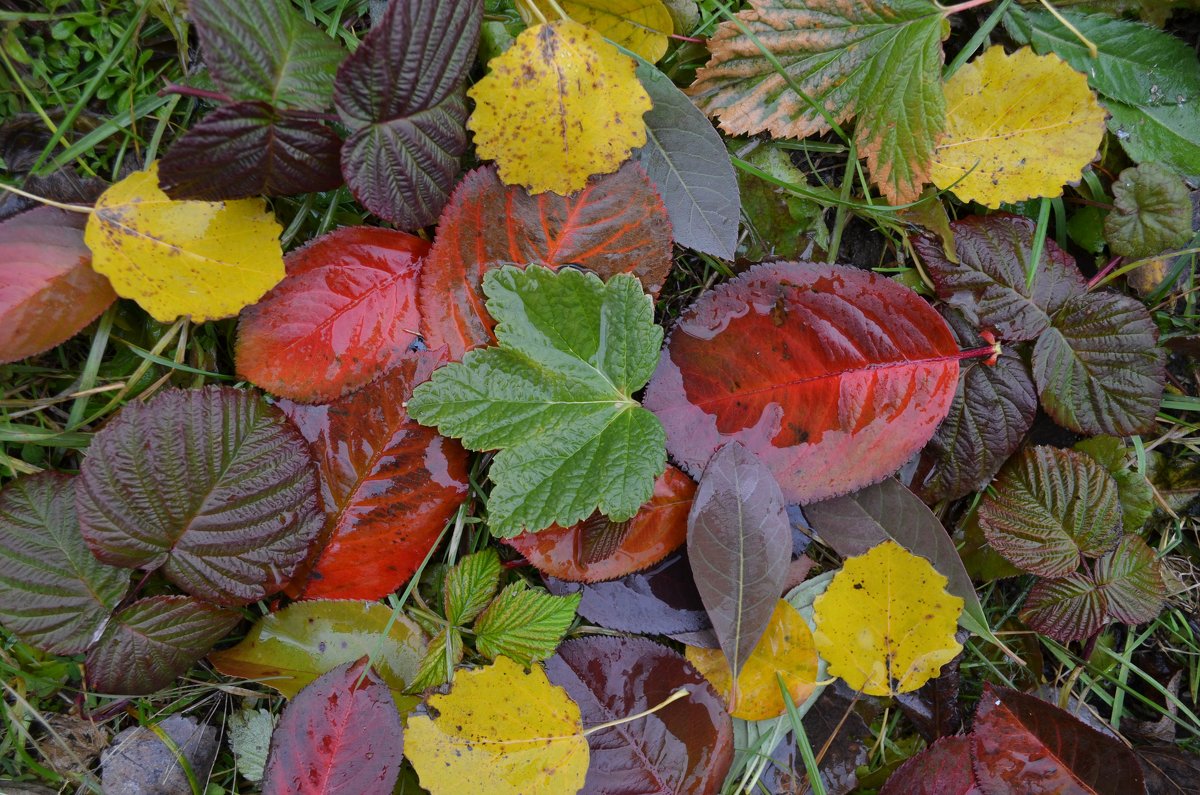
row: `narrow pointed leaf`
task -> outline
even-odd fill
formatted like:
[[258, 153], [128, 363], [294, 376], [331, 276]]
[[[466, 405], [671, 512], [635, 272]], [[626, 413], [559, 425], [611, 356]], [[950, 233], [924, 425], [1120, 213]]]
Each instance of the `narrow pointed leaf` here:
[[447, 627], [434, 636], [414, 678], [408, 689], [412, 692], [419, 692], [438, 687], [452, 679], [455, 668], [462, 660], [464, 652], [462, 636], [456, 627]]

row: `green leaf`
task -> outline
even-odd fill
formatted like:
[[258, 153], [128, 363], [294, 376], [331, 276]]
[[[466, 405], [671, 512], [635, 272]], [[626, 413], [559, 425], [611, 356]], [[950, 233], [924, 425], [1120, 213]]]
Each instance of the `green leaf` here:
[[266, 709], [244, 709], [229, 716], [227, 724], [229, 743], [234, 756], [238, 773], [250, 782], [261, 782], [263, 775], [271, 737], [278, 718]]
[[[753, 231], [744, 255], [753, 262], [769, 258], [801, 259], [803, 252], [815, 243], [823, 249], [829, 246], [829, 232], [823, 220], [826, 209], [814, 200], [791, 195], [775, 184], [748, 172], [738, 172], [738, 179], [742, 200], [742, 212]], [[745, 161], [779, 181], [808, 186], [808, 181], [803, 172], [794, 165], [786, 151], [772, 146], [760, 146], [745, 157]]]
[[1113, 101], [1104, 103], [1111, 115], [1107, 125], [1121, 142], [1123, 148], [1135, 162], [1160, 161], [1193, 178], [1200, 176], [1200, 99], [1188, 104], [1141, 107]]
[[[754, 0], [753, 9], [739, 12], [737, 21], [722, 22], [708, 42], [713, 59], [697, 72], [697, 79], [689, 91], [697, 105], [711, 117], [720, 117], [722, 129], [731, 134], [755, 134], [766, 130], [776, 137], [806, 137], [830, 130], [829, 122], [791, 87], [795, 85], [839, 123], [856, 116], [855, 138], [860, 154], [867, 157], [872, 177], [891, 202], [915, 200], [928, 176], [937, 136], [945, 127], [945, 102], [941, 87], [943, 11], [929, 0], [867, 0], [855, 3], [824, 0]], [[760, 50], [759, 41], [786, 72], [786, 78]]]
[[240, 100], [260, 100], [276, 107], [321, 111], [331, 103], [335, 70], [346, 54], [338, 43], [306, 20], [288, 0], [193, 0], [189, 7], [210, 70], [218, 87]]
[[1089, 638], [1101, 629], [1104, 623], [1107, 603], [1103, 594], [1089, 578], [1081, 574], [1073, 572], [1062, 578], [1037, 581], [1020, 613], [1021, 619], [1038, 632], [1065, 643]]
[[504, 656], [526, 665], [552, 655], [574, 619], [581, 595], [577, 594], [561, 597], [528, 588], [524, 581], [517, 581], [506, 587], [475, 623], [476, 647], [479, 653], [493, 659]]
[[1137, 535], [1127, 535], [1114, 550], [1099, 559], [1095, 567], [1094, 578], [1107, 600], [1108, 614], [1126, 624], [1138, 624], [1153, 620], [1161, 610], [1167, 594], [1167, 589], [1160, 564], [1151, 548]]
[[1174, 172], [1156, 163], [1144, 163], [1138, 167], [1125, 169], [1112, 187], [1115, 209], [1106, 217], [1105, 234], [1113, 253], [1132, 259], [1156, 256], [1185, 243], [1192, 236], [1192, 205], [1186, 185]]
[[1121, 438], [1109, 436], [1100, 436], [1084, 440], [1074, 445], [1074, 449], [1089, 455], [1103, 466], [1117, 483], [1119, 499], [1122, 508], [1123, 528], [1128, 534], [1141, 529], [1154, 510], [1153, 488], [1145, 475], [1129, 467], [1127, 450]]
[[447, 575], [444, 590], [444, 606], [446, 619], [451, 626], [461, 626], [475, 619], [484, 609], [495, 594], [499, 584], [501, 565], [496, 549], [490, 547], [459, 561]]
[[463, 659], [463, 645], [461, 633], [454, 627], [446, 627], [437, 634], [430, 643], [427, 653], [421, 661], [417, 674], [408, 687], [409, 693], [418, 693], [441, 685], [452, 680], [455, 666]]
[[443, 435], [459, 438], [469, 450], [498, 450], [489, 472], [494, 485], [487, 503], [491, 532], [508, 538], [525, 530], [537, 531], [555, 524], [571, 526], [599, 510], [618, 522], [630, 518], [651, 497], [655, 479], [665, 470], [665, 435], [659, 420], [631, 397], [646, 384], [656, 365], [663, 332], [653, 321], [653, 305], [635, 277], [620, 273], [604, 285], [597, 276], [566, 268], [556, 273], [538, 265], [521, 270], [510, 265], [487, 273], [483, 285], [489, 312], [496, 321], [497, 347], [472, 350], [461, 361], [436, 370], [431, 380], [417, 387], [408, 405], [409, 414], [421, 424], [436, 425]]

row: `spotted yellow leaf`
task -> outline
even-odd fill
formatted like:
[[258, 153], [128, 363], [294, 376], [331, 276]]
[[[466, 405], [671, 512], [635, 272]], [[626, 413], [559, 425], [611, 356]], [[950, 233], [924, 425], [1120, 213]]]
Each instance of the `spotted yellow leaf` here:
[[[606, 38], [634, 52], [651, 63], [657, 62], [666, 52], [669, 34], [673, 29], [672, 17], [662, 0], [558, 0], [557, 4], [572, 20], [590, 27]], [[534, 4], [548, 20], [557, 17], [550, 0], [533, 0]]]
[[459, 671], [448, 695], [430, 695], [427, 704], [434, 717], [413, 715], [408, 719], [405, 734], [405, 753], [419, 775], [421, 786], [434, 795], [455, 795], [472, 792], [493, 795], [571, 795], [582, 788], [589, 764], [589, 745], [582, 733], [581, 710], [562, 688], [552, 685], [539, 665], [526, 669], [502, 655], [490, 666], [471, 671]]
[[576, 22], [563, 20], [527, 28], [509, 49], [489, 62], [490, 72], [468, 92], [477, 104], [468, 125], [473, 130], [479, 157], [496, 160], [499, 175], [505, 183], [523, 185], [532, 193], [553, 191], [564, 195], [584, 188], [590, 175], [615, 171], [647, 139], [642, 114], [651, 109], [651, 101], [635, 75], [635, 63], [604, 40], [599, 33]]
[[1105, 131], [1106, 112], [1087, 85], [1087, 78], [1053, 54], [1039, 56], [1026, 46], [1009, 56], [997, 45], [958, 71], [944, 86], [947, 105], [947, 131], [936, 147], [930, 178], [940, 188], [948, 188], [963, 201], [973, 200], [990, 207], [1034, 197], [1060, 196], [1066, 183], [1077, 183], [1084, 168], [1095, 158]]
[[938, 674], [942, 666], [952, 660], [963, 648], [955, 639], [956, 624], [963, 607], [963, 600], [946, 592], [947, 579], [927, 561], [889, 540], [858, 556], [848, 558], [824, 594], [814, 601], [815, 640], [818, 652], [827, 661], [829, 673], [842, 678], [852, 688], [870, 695], [885, 696], [913, 691]]
[[802, 704], [816, 688], [818, 657], [811, 630], [799, 612], [785, 600], [778, 600], [766, 630], [739, 673], [734, 691], [728, 662], [722, 650], [686, 646], [684, 655], [724, 698], [733, 717], [745, 720], [764, 720], [782, 715], [786, 708], [777, 677], [782, 676], [794, 703]]
[[255, 303], [285, 275], [278, 223], [260, 198], [218, 202], [172, 200], [159, 188], [156, 162], [148, 170], [134, 173], [109, 188], [98, 199], [85, 229], [85, 242], [93, 254], [92, 267], [107, 277], [118, 295], [134, 300], [159, 322], [168, 322], [185, 315], [198, 322], [234, 316], [245, 306]]

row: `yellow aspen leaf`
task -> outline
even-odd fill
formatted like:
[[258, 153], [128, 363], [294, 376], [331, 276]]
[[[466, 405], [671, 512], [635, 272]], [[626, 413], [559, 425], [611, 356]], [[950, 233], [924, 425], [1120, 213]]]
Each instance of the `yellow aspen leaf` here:
[[927, 561], [889, 540], [858, 556], [848, 558], [824, 594], [814, 601], [815, 640], [818, 651], [828, 664], [829, 673], [842, 678], [850, 687], [869, 695], [887, 696], [916, 690], [932, 678], [963, 649], [955, 639], [957, 621], [963, 606], [963, 600], [946, 592], [947, 579]]
[[419, 775], [421, 786], [434, 795], [457, 795], [461, 793], [488, 793], [492, 795], [569, 795], [582, 789], [590, 760], [588, 743], [582, 732], [581, 710], [562, 688], [552, 685], [539, 665], [527, 670], [502, 655], [492, 665], [472, 671], [459, 671], [449, 694], [430, 696], [427, 703], [434, 717], [414, 715], [408, 718], [405, 735], [405, 753]]
[[[666, 52], [669, 34], [674, 29], [670, 13], [661, 0], [558, 0], [558, 5], [572, 20], [590, 27], [606, 38], [634, 52], [651, 63], [657, 62]], [[550, 20], [558, 16], [549, 0], [533, 0], [533, 4]]]
[[157, 162], [145, 171], [135, 172], [106, 190], [98, 199], [85, 229], [85, 242], [93, 254], [92, 267], [108, 278], [117, 294], [135, 301], [159, 322], [170, 322], [183, 315], [197, 322], [235, 316], [243, 307], [255, 303], [285, 275], [280, 238], [281, 227], [260, 198], [217, 202], [172, 200], [158, 187]]
[[1053, 54], [1038, 56], [1027, 46], [1010, 55], [996, 45], [958, 71], [944, 86], [947, 105], [947, 131], [936, 147], [930, 179], [940, 188], [949, 188], [963, 201], [973, 200], [990, 207], [1036, 197], [1061, 196], [1064, 184], [1077, 184], [1083, 170], [1096, 156], [1105, 131], [1106, 112], [1088, 86], [1086, 77]]
[[619, 52], [595, 31], [572, 21], [563, 20], [527, 28], [509, 49], [489, 62], [491, 71], [468, 92], [477, 104], [468, 125], [474, 133], [479, 157], [496, 160], [499, 175], [506, 184], [521, 184], [534, 194], [550, 191], [565, 195], [583, 189], [590, 175], [615, 171], [647, 137], [642, 115], [651, 108], [651, 100], [636, 77], [634, 61]]
[[762, 720], [777, 717], [787, 710], [777, 679], [781, 674], [795, 705], [803, 703], [815, 689], [818, 669], [818, 658], [812, 632], [801, 614], [786, 601], [781, 599], [777, 602], [766, 630], [739, 673], [735, 692], [732, 687], [731, 672], [725, 655], [721, 650], [686, 646], [684, 655], [724, 698], [733, 717], [745, 720]]

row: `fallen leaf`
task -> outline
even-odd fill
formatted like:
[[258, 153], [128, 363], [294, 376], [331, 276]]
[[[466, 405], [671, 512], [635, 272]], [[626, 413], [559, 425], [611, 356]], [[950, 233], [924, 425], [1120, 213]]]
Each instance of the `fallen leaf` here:
[[968, 736], [948, 736], [938, 740], [925, 750], [909, 758], [889, 776], [884, 786], [880, 791], [880, 795], [981, 795], [972, 769], [971, 740]]
[[[558, 5], [571, 19], [592, 29], [606, 38], [652, 63], [661, 59], [666, 52], [668, 37], [674, 30], [671, 15], [661, 0], [562, 0]], [[554, 19], [557, 15], [556, 7], [548, 0], [532, 0], [547, 19]], [[537, 21], [527, 17], [526, 22], [533, 23]]]
[[228, 716], [227, 725], [229, 745], [234, 757], [238, 774], [248, 781], [255, 783], [262, 781], [270, 745], [271, 738], [277, 723], [277, 716], [262, 708], [254, 709], [245, 708]]
[[1177, 174], [1157, 163], [1144, 163], [1138, 167], [1124, 169], [1112, 186], [1114, 197], [1114, 209], [1105, 217], [1104, 229], [1105, 237], [1113, 253], [1132, 259], [1156, 256], [1186, 243], [1193, 234], [1193, 209], [1187, 186]]
[[1163, 746], [1139, 746], [1134, 749], [1145, 775], [1148, 795], [1187, 795], [1200, 790], [1200, 761], [1195, 754], [1174, 745]]

